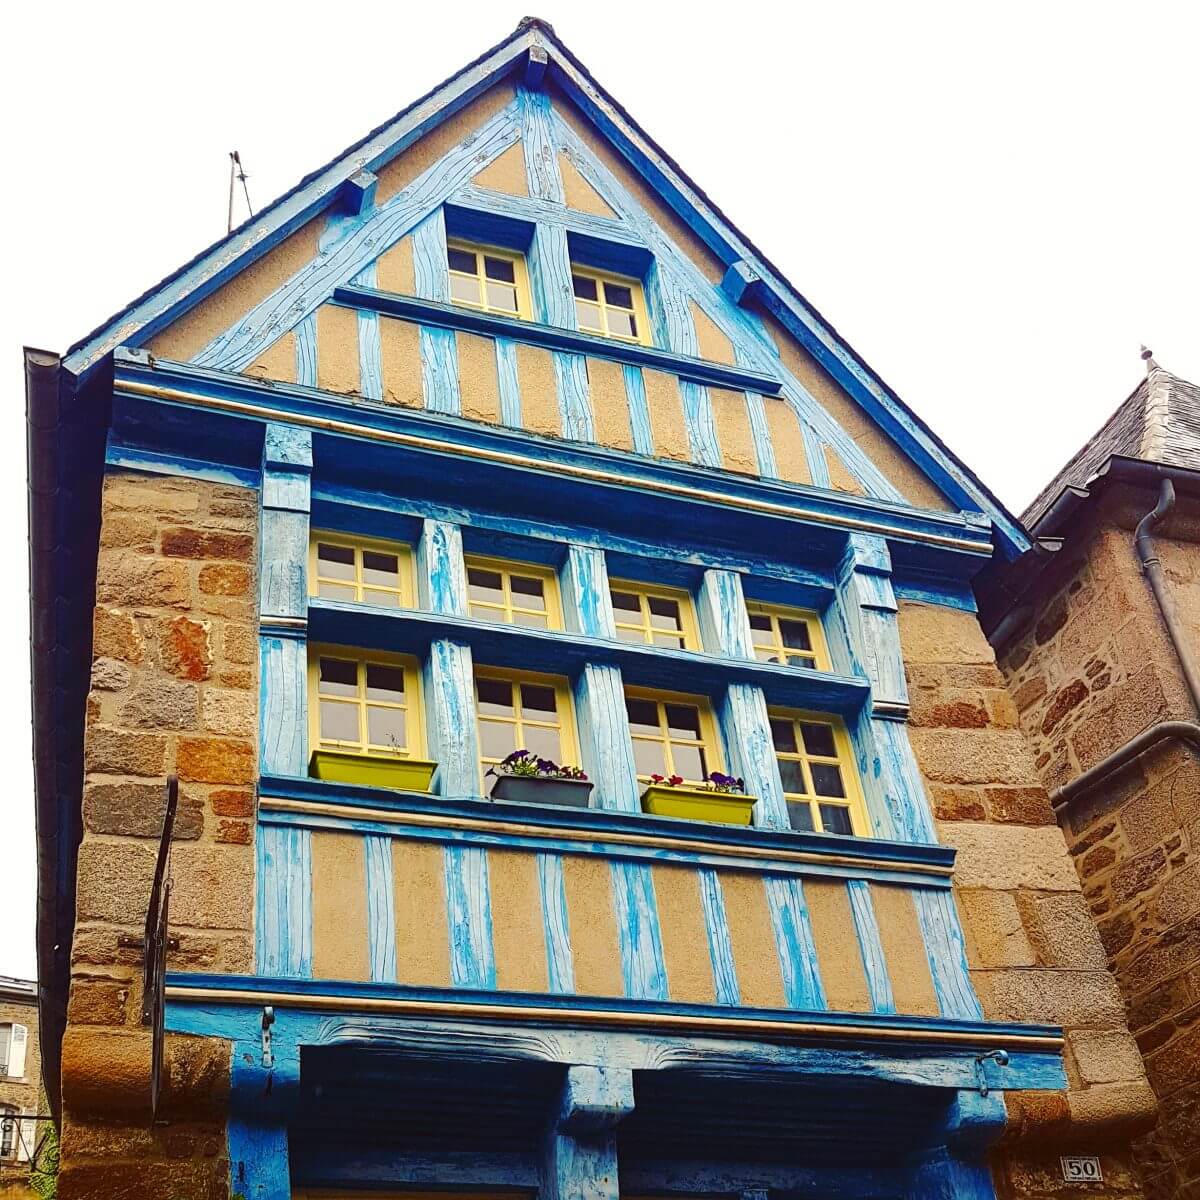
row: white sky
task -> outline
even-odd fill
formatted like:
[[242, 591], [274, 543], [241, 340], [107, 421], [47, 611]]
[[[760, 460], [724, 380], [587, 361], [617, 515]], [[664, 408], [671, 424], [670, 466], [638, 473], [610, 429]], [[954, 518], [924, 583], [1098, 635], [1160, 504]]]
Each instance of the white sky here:
[[[1200, 381], [1200, 169], [1195, 64], [1200, 54], [1200, 9], [1189, 4], [1009, 0], [1006, 4], [865, 1], [585, 4], [540, 0], [535, 12], [550, 21], [585, 64], [870, 363], [1009, 505], [1018, 511], [1138, 382], [1142, 340], [1169, 370]], [[225, 231], [228, 150], [239, 149], [260, 207], [512, 30], [527, 2], [460, 0], [453, 5], [206, 0], [188, 5], [154, 3], [9, 5], [0, 21], [0, 113], [9, 245], [0, 304], [10, 414], [0, 431], [0, 492], [11, 517], [0, 529], [10, 580], [2, 651], [11, 675], [2, 712], [8, 773], [0, 802], [0, 974], [33, 975], [34, 859], [28, 714], [21, 343], [60, 351]]]

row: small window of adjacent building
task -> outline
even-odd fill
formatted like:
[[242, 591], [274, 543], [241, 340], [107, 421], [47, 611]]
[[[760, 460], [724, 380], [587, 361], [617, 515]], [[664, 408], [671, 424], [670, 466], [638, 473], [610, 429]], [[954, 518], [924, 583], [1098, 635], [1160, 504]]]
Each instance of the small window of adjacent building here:
[[648, 586], [615, 580], [609, 587], [618, 639], [625, 641], [679, 649], [700, 650], [700, 645], [690, 595], [683, 590]]
[[522, 749], [561, 765], [577, 765], [576, 753], [568, 684], [564, 678], [531, 674], [481, 667], [475, 671], [475, 683], [480, 754], [483, 771], [497, 764], [515, 750]]
[[469, 556], [466, 560], [469, 614], [478, 619], [544, 629], [558, 629], [562, 627], [560, 606], [555, 573], [550, 569], [534, 565]]
[[396, 655], [317, 647], [310, 656], [310, 714], [314, 747], [361, 754], [382, 753], [419, 758], [423, 748], [419, 710], [419, 694], [415, 661]]
[[868, 828], [848, 733], [843, 722], [836, 716], [772, 710], [769, 715], [772, 737], [793, 828], [829, 833], [866, 836]]
[[720, 769], [715, 727], [709, 702], [699, 697], [678, 696], [626, 688], [625, 699], [638, 777], [645, 781], [656, 774], [666, 777], [677, 775], [689, 783], [700, 785], [711, 771]]
[[747, 602], [755, 658], [760, 661], [823, 670], [831, 669], [819, 615], [814, 611], [767, 605], [756, 602]]
[[7, 1078], [22, 1079], [25, 1073], [28, 1032], [26, 1025], [18, 1023], [2, 1023], [0, 1027], [0, 1079]]
[[411, 551], [405, 544], [316, 532], [310, 544], [309, 577], [309, 593], [326, 599], [363, 603], [380, 607], [413, 607]]
[[450, 299], [455, 303], [503, 316], [529, 319], [528, 287], [524, 257], [517, 252], [451, 240], [447, 246]]
[[641, 283], [636, 279], [612, 275], [573, 265], [572, 278], [578, 330], [616, 339], [647, 344], [649, 340], [644, 296]]

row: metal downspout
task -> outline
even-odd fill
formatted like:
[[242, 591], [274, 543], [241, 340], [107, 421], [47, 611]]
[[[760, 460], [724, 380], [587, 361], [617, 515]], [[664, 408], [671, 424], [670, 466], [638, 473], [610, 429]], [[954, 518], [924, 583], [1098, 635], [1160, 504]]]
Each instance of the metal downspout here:
[[[1200, 712], [1200, 674], [1180, 628], [1172, 596], [1167, 586], [1160, 559], [1155, 551], [1152, 535], [1158, 525], [1173, 509], [1176, 499], [1174, 484], [1168, 476], [1161, 481], [1159, 498], [1155, 506], [1136, 526], [1134, 541], [1142, 569], [1149, 582], [1173, 649], [1180, 664], [1195, 709]], [[1052, 792], [1049, 798], [1056, 812], [1074, 799], [1096, 787], [1143, 753], [1166, 741], [1181, 740], [1200, 755], [1200, 723], [1193, 721], [1164, 721], [1151, 726], [1137, 735], [1082, 775]]]
[[1170, 478], [1163, 478], [1159, 498], [1154, 509], [1139, 522], [1135, 532], [1135, 544], [1143, 571], [1148, 579], [1167, 630], [1168, 636], [1181, 666], [1194, 708], [1200, 712], [1200, 673], [1187, 645], [1180, 627], [1173, 597], [1168, 589], [1160, 559], [1156, 552], [1151, 536], [1156, 527], [1174, 508], [1176, 497], [1174, 485]]
[[59, 872], [62, 856], [57, 747], [56, 743], [54, 654], [56, 639], [55, 533], [54, 506], [58, 488], [59, 390], [61, 359], [52, 352], [25, 348], [27, 410], [28, 530], [30, 594], [30, 634], [35, 821], [37, 846], [37, 936], [38, 1002], [42, 1075], [51, 1111], [57, 1122], [60, 1113], [59, 1090], [62, 1036], [66, 1021], [66, 996], [60, 984], [69, 976], [69, 946], [62, 943], [64, 909], [74, 903], [73, 890], [64, 888]]

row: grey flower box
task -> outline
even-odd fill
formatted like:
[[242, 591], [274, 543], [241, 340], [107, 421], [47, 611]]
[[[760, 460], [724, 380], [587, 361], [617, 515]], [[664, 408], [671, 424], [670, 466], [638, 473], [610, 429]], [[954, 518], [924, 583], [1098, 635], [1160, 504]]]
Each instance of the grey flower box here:
[[496, 800], [579, 808], [588, 808], [590, 795], [593, 785], [590, 781], [501, 774], [495, 777], [490, 794], [491, 798]]

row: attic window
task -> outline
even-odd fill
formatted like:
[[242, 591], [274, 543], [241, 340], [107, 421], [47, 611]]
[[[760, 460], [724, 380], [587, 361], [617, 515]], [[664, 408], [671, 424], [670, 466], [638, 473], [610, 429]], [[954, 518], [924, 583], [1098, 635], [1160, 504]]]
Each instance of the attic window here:
[[525, 318], [529, 316], [528, 292], [524, 258], [516, 252], [456, 241], [447, 244], [447, 257], [450, 299], [454, 303], [501, 315]]
[[648, 344], [648, 329], [642, 285], [637, 279], [604, 273], [572, 265], [572, 280], [578, 330], [620, 340]]

